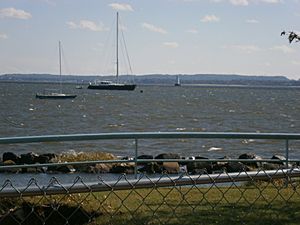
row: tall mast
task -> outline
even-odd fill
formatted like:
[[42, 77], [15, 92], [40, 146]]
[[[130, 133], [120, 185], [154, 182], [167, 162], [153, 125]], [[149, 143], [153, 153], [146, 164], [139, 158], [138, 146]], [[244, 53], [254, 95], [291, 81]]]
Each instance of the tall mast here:
[[118, 42], [119, 37], [118, 39], [119, 33], [119, 15], [117, 11], [116, 29], [116, 81], [118, 84], [119, 80], [119, 63], [118, 50], [119, 40]]
[[61, 74], [62, 76], [61, 60], [61, 43], [59, 40], [59, 68], [60, 82], [60, 93], [62, 93], [62, 79]]

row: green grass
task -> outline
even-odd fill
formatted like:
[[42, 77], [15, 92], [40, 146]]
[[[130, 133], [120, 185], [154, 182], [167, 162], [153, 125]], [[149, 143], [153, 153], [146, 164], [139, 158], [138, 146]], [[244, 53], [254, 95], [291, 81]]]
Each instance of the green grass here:
[[102, 214], [92, 220], [88, 225], [109, 224], [176, 224], [188, 224], [192, 225], [197, 224], [223, 224], [227, 225], [244, 224], [254, 224], [279, 225], [284, 224], [295, 225], [300, 223], [300, 191], [298, 186], [294, 187], [267, 183], [263, 183], [250, 186], [242, 186], [202, 188], [194, 186], [188, 187], [159, 188], [149, 189], [135, 189], [123, 191], [119, 191], [95, 193], [87, 193], [47, 197], [43, 196], [39, 197], [23, 198], [23, 200], [29, 202], [37, 204], [66, 204], [80, 206], [89, 212], [96, 212]]

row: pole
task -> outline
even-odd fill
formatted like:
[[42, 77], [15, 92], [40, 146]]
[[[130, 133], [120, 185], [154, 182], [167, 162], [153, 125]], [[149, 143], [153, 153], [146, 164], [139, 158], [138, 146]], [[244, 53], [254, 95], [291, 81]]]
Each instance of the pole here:
[[118, 42], [119, 36], [118, 38], [119, 34], [119, 13], [117, 12], [116, 30], [116, 82], [119, 83], [119, 61], [118, 50], [119, 40]]

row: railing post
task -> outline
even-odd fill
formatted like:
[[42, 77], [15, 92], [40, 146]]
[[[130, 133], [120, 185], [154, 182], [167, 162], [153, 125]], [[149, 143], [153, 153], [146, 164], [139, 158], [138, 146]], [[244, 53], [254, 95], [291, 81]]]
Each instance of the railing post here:
[[286, 168], [289, 168], [289, 139], [286, 139], [286, 157], [285, 155], [286, 159]]
[[135, 166], [134, 171], [135, 179], [137, 179], [138, 169], [138, 161], [137, 163], [138, 159], [138, 140], [136, 137], [135, 142]]

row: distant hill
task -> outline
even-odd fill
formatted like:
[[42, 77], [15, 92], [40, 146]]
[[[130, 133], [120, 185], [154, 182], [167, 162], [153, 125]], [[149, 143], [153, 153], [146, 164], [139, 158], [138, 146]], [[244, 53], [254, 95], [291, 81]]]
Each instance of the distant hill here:
[[[179, 76], [182, 84], [187, 84], [185, 85], [194, 84], [212, 84], [235, 85], [269, 85], [292, 86], [300, 86], [300, 80], [291, 80], [283, 76], [253, 76], [222, 74], [196, 74], [192, 75], [182, 74], [173, 75], [163, 74], [150, 74], [146, 75], [124, 75], [119, 77], [122, 82], [134, 82], [138, 84], [151, 85], [172, 85], [176, 82], [176, 77]], [[0, 76], [0, 82], [46, 82], [55, 83], [59, 82], [59, 76], [50, 74], [4, 74]], [[93, 82], [96, 80], [113, 80], [116, 78], [113, 76], [97, 76], [81, 75], [77, 76], [73, 75], [62, 75], [62, 81], [66, 83], [86, 83]]]

